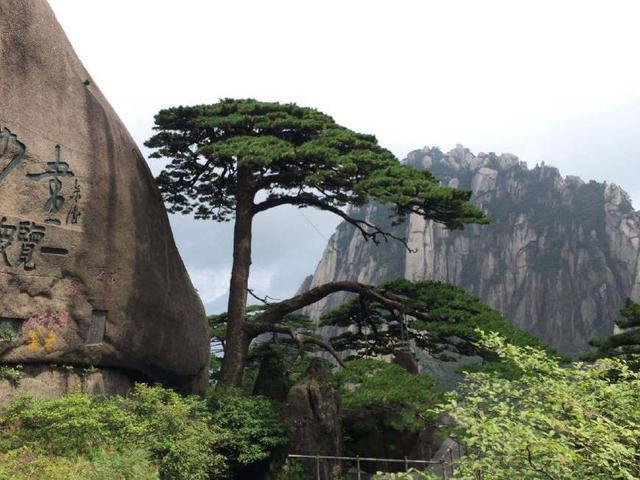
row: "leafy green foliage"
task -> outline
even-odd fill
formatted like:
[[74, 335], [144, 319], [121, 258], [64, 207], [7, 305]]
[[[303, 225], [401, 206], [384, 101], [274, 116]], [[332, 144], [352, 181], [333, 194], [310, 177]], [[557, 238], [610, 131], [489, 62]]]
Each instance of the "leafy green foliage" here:
[[289, 203], [320, 208], [362, 205], [371, 199], [396, 205], [396, 215], [402, 217], [412, 212], [422, 214], [453, 227], [460, 227], [466, 222], [486, 221], [484, 214], [469, 203], [470, 192], [441, 186], [430, 173], [417, 171], [400, 164], [390, 152], [378, 145], [375, 137], [354, 132], [339, 125], [329, 116], [311, 108], [245, 99], [241, 100], [225, 99], [216, 104], [164, 109], [155, 116], [155, 135], [145, 143], [156, 151], [150, 156], [157, 158], [169, 158], [170, 162], [158, 177], [159, 186], [171, 212], [194, 213], [196, 217], [225, 221], [233, 217], [239, 186], [265, 192], [267, 201], [278, 200], [277, 204]]
[[[89, 458], [91, 467], [85, 474], [84, 479], [89, 480], [104, 480], [109, 479], [118, 480], [122, 479], [141, 480], [154, 480], [159, 478], [158, 468], [153, 463], [147, 451], [138, 447], [118, 452], [112, 452], [100, 449], [93, 452]], [[64, 480], [68, 480], [67, 476]]]
[[436, 475], [428, 472], [424, 472], [419, 470], [415, 468], [410, 468], [407, 472], [391, 473], [377, 472], [371, 480], [438, 480], [442, 479], [442, 475]]
[[392, 295], [401, 296], [405, 304], [423, 313], [424, 318], [403, 317], [376, 303], [371, 304], [365, 312], [360, 301], [354, 300], [347, 302], [322, 318], [321, 324], [345, 327], [355, 326], [355, 332], [348, 331], [331, 340], [337, 350], [354, 350], [361, 356], [393, 353], [411, 339], [420, 348], [427, 349], [436, 356], [441, 355], [443, 360], [451, 349], [462, 355], [488, 355], [492, 353], [477, 348], [478, 331], [499, 333], [512, 343], [520, 345], [538, 345], [537, 340], [532, 336], [509, 325], [500, 313], [490, 308], [480, 300], [470, 295], [460, 288], [452, 285], [433, 281], [412, 282], [408, 280], [397, 280], [384, 284], [379, 288]]
[[210, 394], [207, 402], [213, 424], [224, 430], [232, 433], [220, 451], [229, 459], [232, 470], [266, 459], [274, 449], [286, 444], [286, 433], [283, 425], [279, 422], [278, 411], [268, 399], [260, 396], [249, 396], [232, 387], [218, 388]]
[[297, 461], [293, 459], [287, 459], [287, 460], [280, 473], [277, 480], [307, 480], [309, 477], [309, 472], [300, 461]]
[[72, 393], [58, 398], [43, 400], [24, 398], [16, 400], [0, 412], [0, 467], [0, 480], [3, 470], [14, 478], [94, 478], [130, 478], [193, 479], [228, 478], [237, 465], [244, 465], [268, 457], [270, 449], [283, 443], [283, 428], [278, 422], [276, 412], [269, 402], [259, 397], [248, 397], [234, 390], [210, 398], [208, 403], [196, 397], [184, 397], [170, 390], [138, 384], [128, 399], [117, 396], [94, 396], [81, 393]]
[[342, 369], [336, 373], [336, 380], [340, 390], [341, 405], [342, 409], [360, 410], [371, 409], [379, 412], [379, 417], [383, 424], [400, 431], [404, 430], [417, 431], [424, 429], [426, 423], [433, 420], [429, 413], [438, 398], [433, 389], [436, 383], [433, 379], [426, 375], [410, 373], [398, 365], [377, 360], [364, 358], [349, 361], [346, 368]]
[[26, 446], [38, 453], [55, 457], [69, 457], [79, 456], [89, 459], [99, 449], [123, 452], [133, 447], [144, 449], [157, 467], [162, 478], [183, 479], [208, 479], [210, 474], [225, 472], [224, 458], [215, 449], [225, 441], [225, 434], [222, 430], [209, 427], [208, 413], [200, 400], [195, 397], [182, 397], [174, 392], [157, 387], [137, 386], [129, 399], [116, 396], [93, 396], [81, 393], [72, 393], [59, 398], [44, 400], [25, 398], [15, 401], [1, 414], [0, 423], [3, 427], [0, 439], [4, 451], [14, 450]]
[[23, 368], [22, 365], [0, 365], [0, 379], [4, 379], [15, 385], [19, 384], [22, 377], [23, 371], [22, 373]]
[[147, 451], [139, 448], [134, 448], [122, 451], [95, 450], [90, 457], [63, 457], [30, 451], [26, 446], [9, 452], [0, 453], [0, 480], [159, 480], [158, 469], [152, 463]]
[[8, 342], [8, 343], [13, 341], [16, 337], [16, 335], [12, 328], [3, 328], [1, 329], [0, 330], [0, 341]]
[[199, 398], [195, 397], [183, 397], [170, 390], [138, 385], [132, 396], [130, 410], [137, 420], [137, 427], [143, 435], [144, 443], [150, 450], [159, 464], [160, 470], [164, 478], [206, 479], [213, 475], [221, 475], [224, 471], [225, 458], [218, 450], [228, 439], [229, 433], [220, 428], [211, 421], [211, 416]]
[[475, 480], [474, 472], [481, 471], [484, 477], [499, 480], [524, 479], [566, 479], [578, 480], [607, 479], [640, 479], [638, 456], [640, 449], [640, 374], [633, 372], [625, 362], [617, 359], [601, 359], [593, 363], [563, 363], [540, 348], [512, 345], [496, 334], [483, 334], [480, 342], [481, 348], [496, 352], [503, 362], [510, 364], [520, 375], [503, 376], [500, 371], [468, 373], [459, 391], [448, 394], [448, 400], [439, 412], [450, 416], [457, 423], [452, 434], [468, 446], [468, 450], [453, 478]]

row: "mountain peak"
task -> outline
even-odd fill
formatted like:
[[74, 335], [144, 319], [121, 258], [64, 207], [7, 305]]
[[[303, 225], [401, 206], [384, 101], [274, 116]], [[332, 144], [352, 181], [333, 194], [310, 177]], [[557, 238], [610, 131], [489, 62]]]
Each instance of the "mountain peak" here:
[[[447, 230], [442, 226], [412, 214], [405, 224], [394, 226], [389, 223], [385, 208], [372, 204], [359, 211], [370, 222], [392, 231], [397, 237], [406, 238], [412, 251], [408, 252], [400, 245], [388, 244], [381, 248], [362, 240], [352, 226], [342, 223], [332, 237], [332, 248], [328, 248], [313, 277], [305, 286], [312, 287], [332, 280], [355, 280], [375, 284], [401, 277], [413, 280], [437, 280], [460, 286], [498, 310], [512, 323], [570, 355], [584, 350], [592, 336], [611, 333], [618, 311], [627, 297], [640, 298], [640, 214], [634, 211], [628, 194], [614, 183], [586, 182], [574, 175], [562, 176], [557, 168], [541, 162], [532, 168], [511, 153], [473, 153], [462, 145], [444, 154], [438, 147], [426, 147], [409, 153], [403, 162], [418, 169], [428, 169], [445, 185], [473, 190], [472, 202], [486, 210], [491, 220], [490, 226], [471, 225], [460, 231]], [[316, 305], [306, 313], [316, 317], [339, 305], [346, 297], [337, 295]]]

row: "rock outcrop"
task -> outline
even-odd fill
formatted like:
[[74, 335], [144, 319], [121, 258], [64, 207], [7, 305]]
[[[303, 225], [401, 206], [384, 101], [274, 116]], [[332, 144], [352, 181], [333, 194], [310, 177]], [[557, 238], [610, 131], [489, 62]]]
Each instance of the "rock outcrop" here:
[[116, 369], [103, 368], [99, 369], [93, 368], [75, 368], [67, 365], [55, 367], [48, 365], [37, 364], [31, 365], [27, 364], [19, 367], [9, 367], [19, 373], [20, 378], [13, 379], [9, 378], [0, 378], [0, 403], [7, 403], [19, 397], [27, 395], [36, 398], [47, 398], [78, 391], [93, 394], [117, 394], [126, 395], [133, 387], [133, 377]]
[[[323, 363], [314, 359], [301, 379], [290, 388], [282, 413], [282, 420], [289, 428], [289, 437], [290, 453], [305, 455], [336, 456], [343, 456], [343, 441], [341, 417], [338, 398], [338, 394], [329, 381]], [[328, 480], [337, 477], [341, 470], [341, 463], [324, 459], [320, 464], [320, 478]], [[316, 462], [312, 460], [301, 460], [300, 462], [306, 470], [316, 475]]]
[[163, 202], [147, 166], [130, 135], [82, 65], [45, 0], [0, 0], [0, 197], [0, 362], [9, 364], [94, 366], [100, 369], [116, 370], [131, 378], [149, 379], [190, 392], [202, 392], [206, 386], [209, 352], [208, 329], [203, 306], [192, 285], [175, 246]]
[[[574, 354], [584, 350], [592, 336], [612, 333], [614, 320], [626, 297], [640, 298], [640, 213], [634, 211], [628, 195], [615, 184], [591, 182], [586, 183], [574, 176], [562, 177], [557, 169], [543, 164], [531, 169], [512, 154], [475, 154], [460, 146], [445, 155], [437, 149], [427, 148], [410, 153], [404, 162], [418, 169], [430, 169], [444, 184], [473, 190], [472, 201], [486, 210], [493, 222], [486, 226], [467, 226], [463, 231], [451, 231], [417, 216], [396, 227], [390, 225], [385, 208], [375, 205], [362, 207], [360, 215], [392, 229], [396, 234], [407, 238], [412, 253], [396, 242], [379, 246], [363, 241], [350, 225], [341, 224], [331, 239], [313, 276], [305, 280], [302, 289], [339, 279], [351, 279], [374, 284], [396, 278], [440, 280], [461, 286], [501, 312], [513, 324], [531, 333], [565, 353]], [[316, 318], [343, 302], [346, 295], [336, 294], [308, 308], [306, 312]]]

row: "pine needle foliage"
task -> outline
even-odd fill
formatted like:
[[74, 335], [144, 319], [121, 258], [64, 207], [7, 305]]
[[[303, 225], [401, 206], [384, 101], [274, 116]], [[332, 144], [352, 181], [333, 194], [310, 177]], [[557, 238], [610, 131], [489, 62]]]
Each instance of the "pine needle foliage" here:
[[[370, 200], [393, 204], [399, 220], [410, 213], [417, 213], [458, 229], [468, 222], [487, 222], [485, 214], [468, 202], [471, 192], [441, 186], [432, 174], [401, 165], [392, 153], [378, 145], [375, 136], [357, 133], [337, 124], [332, 117], [311, 108], [301, 107], [291, 103], [262, 102], [251, 99], [225, 99], [210, 105], [183, 106], [162, 110], [155, 117], [155, 135], [144, 144], [155, 150], [150, 157], [170, 160], [157, 179], [161, 191], [170, 211], [193, 215], [197, 218], [227, 221], [234, 218], [238, 190], [248, 186], [266, 198], [259, 208], [288, 204], [328, 209], [363, 204]], [[248, 174], [248, 182], [243, 185], [239, 175], [240, 169]]]

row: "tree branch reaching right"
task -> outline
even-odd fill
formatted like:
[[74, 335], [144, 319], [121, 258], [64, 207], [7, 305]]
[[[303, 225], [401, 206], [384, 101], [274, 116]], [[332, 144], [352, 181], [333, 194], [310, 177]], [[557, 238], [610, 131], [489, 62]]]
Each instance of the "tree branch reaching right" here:
[[[228, 322], [225, 353], [222, 366], [221, 383], [240, 386], [247, 357], [249, 341], [244, 324], [247, 311], [248, 284], [250, 275], [253, 220], [260, 213], [284, 205], [315, 208], [335, 214], [357, 229], [364, 238], [377, 244], [389, 240], [399, 241], [408, 249], [407, 240], [367, 218], [355, 218], [347, 207], [363, 207], [370, 201], [390, 206], [392, 227], [410, 215], [418, 215], [451, 228], [460, 228], [469, 223], [488, 223], [486, 214], [469, 202], [471, 191], [445, 187], [428, 171], [417, 170], [403, 164], [388, 150], [380, 146], [374, 136], [354, 132], [336, 123], [333, 118], [314, 109], [272, 102], [261, 102], [251, 99], [225, 99], [215, 104], [171, 108], [160, 111], [155, 117], [155, 134], [144, 144], [154, 150], [150, 157], [169, 160], [156, 180], [169, 210], [219, 222], [234, 220], [233, 263], [229, 287]], [[362, 295], [376, 295], [365, 288], [342, 285], [349, 291]], [[270, 317], [292, 303], [280, 302]], [[385, 298], [386, 305], [394, 300]]]

